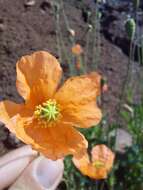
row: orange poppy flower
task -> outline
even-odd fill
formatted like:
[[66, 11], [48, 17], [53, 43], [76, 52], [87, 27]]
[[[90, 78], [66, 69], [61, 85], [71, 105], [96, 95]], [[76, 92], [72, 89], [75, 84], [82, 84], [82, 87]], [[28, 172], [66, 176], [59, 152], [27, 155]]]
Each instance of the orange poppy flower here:
[[76, 167], [80, 170], [82, 174], [94, 179], [99, 180], [99, 179], [103, 179], [107, 178], [107, 174], [108, 174], [112, 167], [115, 155], [114, 154], [107, 146], [103, 145], [97, 145], [92, 149], [91, 154], [91, 162], [87, 153], [83, 155], [83, 156], [79, 158], [75, 157], [73, 157], [73, 162]]
[[33, 148], [42, 153], [49, 158], [54, 160], [62, 157], [68, 154], [76, 154], [77, 152], [82, 153], [87, 148], [87, 142], [82, 134], [80, 134], [74, 127], [81, 127], [86, 128], [99, 123], [102, 115], [100, 110], [97, 106], [95, 102], [96, 97], [100, 94], [100, 76], [96, 73], [70, 78], [64, 83], [62, 87], [58, 88], [62, 74], [62, 70], [56, 58], [47, 52], [39, 51], [30, 55], [24, 56], [16, 64], [17, 76], [16, 86], [19, 93], [24, 99], [24, 104], [19, 104], [9, 101], [0, 102], [0, 119], [6, 126], [13, 133], [26, 144], [31, 144]]
[[82, 47], [78, 44], [77, 44], [73, 46], [72, 49], [72, 53], [77, 56], [81, 55], [83, 52], [83, 51]]

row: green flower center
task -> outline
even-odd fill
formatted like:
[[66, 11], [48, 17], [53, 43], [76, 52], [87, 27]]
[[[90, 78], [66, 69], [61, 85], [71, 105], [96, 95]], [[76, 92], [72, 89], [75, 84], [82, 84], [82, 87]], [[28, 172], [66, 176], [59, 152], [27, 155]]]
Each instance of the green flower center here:
[[58, 118], [60, 111], [58, 106], [55, 100], [51, 100], [51, 99], [45, 102], [41, 105], [36, 106], [35, 113], [34, 111], [34, 115], [37, 119], [41, 119], [48, 122], [53, 121], [54, 121]]
[[93, 166], [97, 168], [98, 170], [98, 168], [102, 168], [104, 165], [105, 164], [101, 161], [95, 161], [94, 163], [93, 161]]

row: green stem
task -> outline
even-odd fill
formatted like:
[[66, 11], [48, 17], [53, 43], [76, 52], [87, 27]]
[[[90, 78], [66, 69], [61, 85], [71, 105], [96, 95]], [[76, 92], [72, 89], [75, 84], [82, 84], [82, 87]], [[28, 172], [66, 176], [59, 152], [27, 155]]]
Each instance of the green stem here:
[[120, 100], [119, 106], [117, 110], [117, 113], [120, 113], [122, 104], [124, 100], [124, 97], [127, 85], [129, 81], [129, 77], [131, 73], [131, 68], [130, 67], [132, 63], [131, 60], [132, 62], [131, 58], [132, 60], [132, 54], [133, 50], [132, 52], [133, 48], [133, 38], [130, 43], [130, 49], [128, 63], [126, 70], [126, 73], [125, 78], [123, 82], [123, 85], [121, 90], [121, 94], [119, 98]]
[[78, 58], [81, 66], [80, 73], [81, 74], [85, 74], [87, 70], [86, 71], [85, 65], [83, 61], [83, 59], [81, 55], [80, 54]]
[[98, 190], [98, 181], [96, 179], [96, 190]]
[[98, 19], [98, 25], [97, 30], [98, 28], [97, 35], [97, 67], [98, 69], [98, 65], [100, 64], [100, 58], [101, 54], [100, 56], [101, 50], [101, 42], [100, 29], [100, 19]]
[[93, 69], [97, 69], [98, 65], [100, 62], [100, 52], [101, 54], [100, 49], [100, 45], [101, 41], [100, 36], [100, 19], [98, 13], [100, 12], [98, 12], [99, 10], [98, 5], [97, 3], [95, 11], [96, 15], [95, 13], [95, 18], [93, 24], [93, 50], [92, 63]]
[[86, 40], [85, 51], [84, 58], [84, 63], [85, 71], [87, 71], [87, 65], [88, 55], [89, 49], [90, 35], [90, 30], [89, 28], [87, 33]]
[[141, 38], [141, 65], [143, 65], [143, 38]]
[[[76, 74], [75, 63], [75, 58], [71, 53], [70, 63], [69, 61], [70, 76], [75, 75]], [[60, 0], [60, 2], [62, 10], [64, 20], [67, 31], [69, 31], [71, 28], [67, 17], [65, 12], [63, 0]], [[69, 40], [70, 38], [71, 46], [72, 48], [75, 44], [75, 40], [74, 36], [70, 35]], [[69, 60], [68, 52], [67, 54], [66, 52], [66, 56], [68, 59]], [[66, 49], [65, 46], [64, 49]]]
[[59, 32], [59, 26], [58, 28], [59, 22], [59, 15], [57, 12], [55, 16], [56, 18], [56, 35], [57, 47], [59, 58], [60, 64], [62, 61], [62, 56], [60, 43]]
[[100, 190], [104, 190], [104, 188], [105, 182], [102, 182], [101, 185]]
[[95, 19], [93, 23], [93, 48], [92, 52], [93, 50], [92, 55], [92, 65], [93, 69], [96, 69], [97, 67], [96, 62], [97, 64], [96, 60], [97, 56], [96, 58], [96, 47], [97, 49], [96, 44], [96, 36], [97, 38], [96, 31], [96, 26], [97, 22], [96, 24], [97, 18], [97, 12], [95, 15]]
[[[126, 90], [127, 85], [129, 81], [130, 70], [131, 62], [132, 55], [133, 45], [133, 38], [130, 43], [130, 49], [128, 63], [126, 71], [126, 75], [124, 81], [123, 80], [123, 85], [121, 90], [121, 94], [119, 98], [120, 100], [120, 102], [117, 108], [117, 112], [119, 116], [121, 112], [122, 103], [123, 103]], [[115, 134], [114, 143], [113, 150], [116, 151], [115, 149], [116, 143], [117, 134], [118, 130], [117, 131], [118, 127], [116, 127], [115, 130]], [[115, 171], [113, 169], [111, 172], [111, 177], [115, 175]], [[111, 189], [109, 190], [114, 190], [114, 184], [110, 187]], [[119, 122], [119, 118], [118, 116], [117, 123], [118, 124]]]

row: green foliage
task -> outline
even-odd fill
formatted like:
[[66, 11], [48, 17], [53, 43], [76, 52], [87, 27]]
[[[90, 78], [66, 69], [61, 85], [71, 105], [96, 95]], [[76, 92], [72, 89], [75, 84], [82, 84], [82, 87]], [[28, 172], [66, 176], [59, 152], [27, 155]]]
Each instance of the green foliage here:
[[65, 159], [65, 167], [64, 178], [64, 182], [66, 186], [65, 190], [76, 190], [81, 189], [79, 190], [89, 189], [91, 189], [87, 187], [91, 186], [91, 180], [88, 180], [90, 179], [86, 177], [81, 174], [74, 166], [72, 162], [72, 158], [70, 156]]
[[126, 154], [121, 155], [117, 155], [118, 163], [119, 163], [119, 167], [116, 173], [117, 183], [115, 187], [117, 190], [123, 188], [123, 189], [136, 190], [141, 190], [142, 185], [143, 173], [143, 153], [142, 146], [139, 146], [139, 144], [135, 144], [131, 147], [127, 148], [126, 153]]
[[[126, 111], [122, 112], [122, 116], [126, 122], [127, 128], [131, 135], [132, 133], [133, 143], [131, 147], [126, 147], [126, 151], [123, 155], [123, 153], [116, 152], [116, 158], [112, 172], [109, 175], [107, 180], [102, 180], [96, 181], [82, 175], [74, 166], [72, 162], [72, 158], [68, 156], [65, 160], [65, 165], [64, 180], [62, 185], [65, 184], [65, 187], [61, 190], [96, 190], [98, 187], [98, 190], [102, 189], [103, 190], [114, 190], [112, 189], [119, 190], [142, 190], [143, 186], [142, 180], [143, 178], [143, 138], [142, 140], [143, 134], [143, 104], [139, 105], [134, 105], [131, 110], [134, 112]], [[116, 131], [119, 127], [117, 124], [110, 126], [107, 128], [104, 127], [104, 124], [106, 124], [106, 120], [104, 119], [99, 126], [93, 127], [89, 129], [84, 129], [80, 130], [85, 136], [89, 143], [89, 149], [91, 150], [92, 147], [97, 144], [102, 144], [102, 143], [106, 144], [110, 148], [114, 149], [115, 140], [116, 136]]]
[[126, 121], [128, 130], [132, 135], [133, 141], [133, 143], [131, 147], [127, 147], [126, 150], [125, 154], [121, 154], [117, 153], [116, 158], [118, 165], [118, 167], [115, 173], [116, 177], [116, 181], [115, 188], [117, 190], [123, 189], [136, 190], [142, 190], [143, 186], [142, 179], [143, 181], [143, 138], [142, 140], [143, 134], [143, 104], [139, 105], [134, 105], [132, 109], [133, 109], [133, 115], [128, 112], [122, 112], [122, 115]]
[[97, 180], [99, 181], [91, 180], [91, 179], [87, 177], [82, 175], [74, 166], [72, 162], [72, 158], [69, 156], [70, 157], [66, 157], [64, 163], [65, 164], [64, 179], [60, 186], [60, 189], [63, 190], [103, 190], [104, 186], [106, 186], [106, 185], [103, 180]]
[[129, 131], [132, 135], [134, 143], [136, 144], [143, 145], [143, 138], [142, 140], [143, 134], [143, 103], [139, 104], [141, 105], [134, 105], [132, 109], [132, 113], [130, 113], [126, 111], [122, 112], [122, 116], [123, 116], [127, 124], [127, 127]]

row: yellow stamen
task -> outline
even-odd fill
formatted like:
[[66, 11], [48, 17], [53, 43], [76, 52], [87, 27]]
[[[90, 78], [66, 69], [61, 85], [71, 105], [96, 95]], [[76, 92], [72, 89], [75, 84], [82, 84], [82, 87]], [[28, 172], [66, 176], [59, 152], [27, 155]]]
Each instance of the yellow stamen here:
[[101, 161], [95, 161], [94, 163], [93, 161], [93, 166], [97, 168], [100, 168], [104, 166], [104, 163]]
[[60, 110], [58, 105], [57, 104], [55, 100], [51, 100], [51, 99], [45, 102], [41, 105], [36, 106], [36, 108], [34, 114], [35, 118], [37, 118], [40, 123], [46, 125], [47, 125], [47, 122], [56, 121], [60, 113]]

